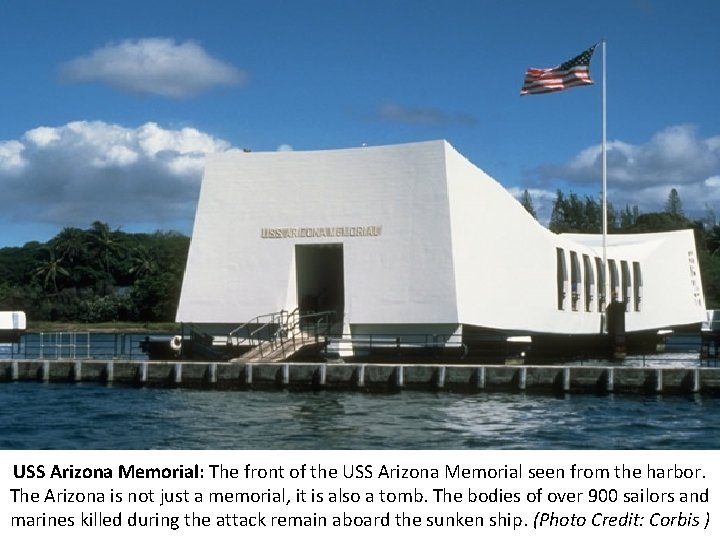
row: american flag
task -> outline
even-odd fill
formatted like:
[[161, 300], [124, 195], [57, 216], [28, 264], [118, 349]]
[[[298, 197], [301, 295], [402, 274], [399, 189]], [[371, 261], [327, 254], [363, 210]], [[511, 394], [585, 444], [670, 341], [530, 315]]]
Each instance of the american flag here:
[[546, 93], [564, 90], [576, 86], [593, 84], [589, 72], [589, 64], [596, 45], [594, 45], [579, 55], [555, 67], [546, 69], [536, 68], [528, 68], [521, 91], [520, 95]]

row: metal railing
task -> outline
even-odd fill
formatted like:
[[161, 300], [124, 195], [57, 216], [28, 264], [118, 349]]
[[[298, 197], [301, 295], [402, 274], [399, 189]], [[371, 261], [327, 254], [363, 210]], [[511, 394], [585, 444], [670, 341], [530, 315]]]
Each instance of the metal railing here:
[[236, 347], [241, 347], [246, 346], [252, 348], [259, 347], [266, 342], [274, 342], [279, 334], [287, 323], [288, 313], [285, 309], [280, 311], [266, 314], [258, 316], [242, 324], [227, 333], [227, 344]]
[[344, 334], [335, 330], [336, 324], [336, 313], [332, 311], [309, 312], [303, 313], [297, 307], [291, 311], [283, 310], [258, 316], [238, 326], [227, 334], [227, 343], [235, 347], [248, 347], [247, 355], [256, 356], [262, 359], [272, 356], [283, 358], [298, 351], [301, 346], [311, 344], [320, 347], [317, 352], [323, 356], [342, 355], [346, 353], [364, 355], [378, 354], [400, 356], [407, 354], [424, 354], [440, 358], [447, 356], [464, 356], [466, 351], [459, 334], [442, 335], [438, 334]]
[[328, 311], [305, 313], [301, 314], [297, 307], [291, 311], [283, 310], [256, 317], [230, 331], [227, 337], [227, 343], [236, 347], [247, 346], [262, 358], [279, 351], [283, 358], [297, 350], [299, 346], [314, 341], [317, 345], [322, 340], [326, 341], [330, 334], [335, 315], [335, 311]]
[[71, 332], [44, 332], [34, 333], [24, 333], [16, 343], [0, 346], [0, 358], [7, 359], [41, 359], [52, 360], [75, 359], [108, 359], [121, 358], [127, 360], [140, 360], [147, 359], [147, 355], [142, 351], [141, 344], [146, 338], [147, 334], [125, 333]]
[[367, 356], [380, 355], [384, 357], [421, 356], [428, 356], [436, 359], [440, 359], [449, 357], [462, 358], [466, 355], [467, 350], [460, 334], [453, 334], [379, 334], [349, 334], [333, 335], [326, 344], [323, 353], [327, 356], [350, 354], [356, 356]]

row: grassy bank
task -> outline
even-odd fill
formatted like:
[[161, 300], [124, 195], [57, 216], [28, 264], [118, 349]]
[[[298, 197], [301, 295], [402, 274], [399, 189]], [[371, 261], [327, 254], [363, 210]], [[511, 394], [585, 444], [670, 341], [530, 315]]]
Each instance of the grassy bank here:
[[180, 324], [172, 322], [155, 322], [151, 323], [133, 322], [82, 323], [76, 322], [29, 321], [27, 332], [96, 332], [119, 333], [141, 333], [145, 332], [152, 333], [180, 333]]

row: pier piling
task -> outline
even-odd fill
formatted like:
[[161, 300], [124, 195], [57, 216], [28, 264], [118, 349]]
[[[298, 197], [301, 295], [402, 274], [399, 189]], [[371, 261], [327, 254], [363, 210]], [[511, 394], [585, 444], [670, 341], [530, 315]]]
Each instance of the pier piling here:
[[32, 381], [111, 384], [149, 386], [255, 389], [286, 388], [292, 390], [330, 390], [403, 391], [419, 390], [461, 392], [591, 393], [601, 394], [612, 393], [619, 394], [638, 393], [664, 395], [681, 394], [720, 395], [720, 367], [657, 367], [651, 368], [615, 366], [540, 366], [411, 364], [291, 363], [225, 363], [82, 360], [13, 360], [0, 360], [0, 382]]

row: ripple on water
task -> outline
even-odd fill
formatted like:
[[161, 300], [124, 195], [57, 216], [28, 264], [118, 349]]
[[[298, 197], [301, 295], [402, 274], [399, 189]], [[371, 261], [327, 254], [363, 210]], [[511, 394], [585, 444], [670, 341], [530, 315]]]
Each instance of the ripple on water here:
[[215, 391], [180, 389], [142, 389], [85, 384], [8, 383], [0, 386], [0, 448], [118, 449], [544, 449], [720, 448], [720, 402], [717, 398], [570, 395], [558, 397], [522, 394], [463, 394], [416, 392], [381, 394], [330, 391], [316, 392], [293, 392]]

